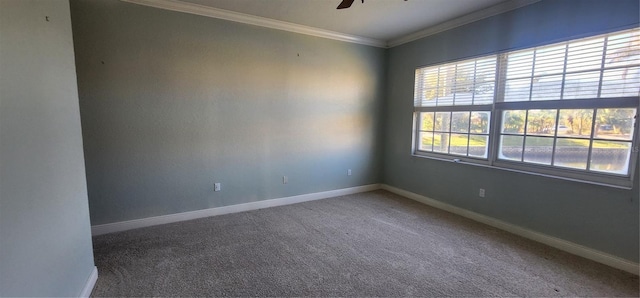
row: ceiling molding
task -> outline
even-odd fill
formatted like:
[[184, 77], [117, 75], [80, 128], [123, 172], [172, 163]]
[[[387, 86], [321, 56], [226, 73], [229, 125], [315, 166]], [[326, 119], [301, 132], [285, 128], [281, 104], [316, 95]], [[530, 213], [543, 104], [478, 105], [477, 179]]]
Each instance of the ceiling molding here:
[[458, 27], [493, 16], [523, 7], [540, 1], [542, 0], [511, 0], [441, 23], [407, 35], [402, 37], [386, 41], [327, 30], [293, 23], [257, 16], [191, 3], [178, 0], [119, 0], [121, 1], [146, 6], [225, 20], [274, 29], [348, 42], [384, 48], [390, 48], [423, 38]]
[[542, 0], [513, 0], [505, 2], [474, 12], [470, 13], [461, 17], [450, 20], [439, 24], [396, 39], [393, 39], [388, 42], [387, 47], [393, 47], [413, 41], [464, 25], [516, 9], [541, 1]]
[[120, 0], [122, 1], [152, 7], [215, 18], [252, 25], [292, 32], [336, 40], [366, 45], [385, 48], [388, 46], [385, 41], [331, 31], [277, 20], [246, 14], [206, 6], [175, 0]]

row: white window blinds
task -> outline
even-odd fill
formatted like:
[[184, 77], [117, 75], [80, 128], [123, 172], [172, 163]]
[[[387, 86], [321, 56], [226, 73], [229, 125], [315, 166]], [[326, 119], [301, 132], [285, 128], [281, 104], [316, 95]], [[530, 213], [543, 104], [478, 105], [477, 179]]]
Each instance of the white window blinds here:
[[578, 40], [542, 47], [507, 53], [501, 66], [505, 88], [503, 102], [604, 98], [638, 96], [638, 91], [640, 87], [640, 31], [634, 29], [603, 36]]
[[494, 97], [496, 64], [497, 56], [493, 55], [491, 56], [417, 69], [415, 79], [414, 107], [421, 107], [446, 106], [461, 105], [477, 105], [492, 104]]

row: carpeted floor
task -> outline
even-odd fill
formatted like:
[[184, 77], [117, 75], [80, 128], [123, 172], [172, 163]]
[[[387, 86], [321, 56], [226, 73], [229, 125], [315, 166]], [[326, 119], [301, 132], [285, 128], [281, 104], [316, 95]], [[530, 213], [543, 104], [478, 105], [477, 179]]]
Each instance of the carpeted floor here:
[[146, 228], [94, 237], [94, 250], [99, 277], [92, 296], [439, 296], [539, 296], [639, 296], [639, 281], [637, 276], [593, 262], [410, 200], [381, 190], [372, 192]]

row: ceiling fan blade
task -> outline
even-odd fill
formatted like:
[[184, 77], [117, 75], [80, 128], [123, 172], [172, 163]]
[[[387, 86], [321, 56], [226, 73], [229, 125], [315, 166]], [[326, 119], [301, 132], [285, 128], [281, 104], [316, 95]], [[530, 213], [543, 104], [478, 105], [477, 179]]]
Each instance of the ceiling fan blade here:
[[353, 4], [354, 0], [343, 0], [339, 5], [337, 8], [338, 9], [343, 9], [348, 8]]

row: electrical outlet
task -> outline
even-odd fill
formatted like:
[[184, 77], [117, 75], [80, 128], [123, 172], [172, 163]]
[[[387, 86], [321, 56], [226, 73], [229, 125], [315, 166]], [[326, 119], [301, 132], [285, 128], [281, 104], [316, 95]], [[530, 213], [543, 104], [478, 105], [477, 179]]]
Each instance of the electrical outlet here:
[[352, 170], [350, 169], [348, 169], [347, 174], [349, 176], [353, 175], [352, 174]]
[[214, 191], [221, 191], [221, 183], [214, 183]]
[[288, 182], [288, 177], [287, 176], [283, 176], [283, 180], [282, 178], [283, 184], [287, 184]]
[[479, 197], [484, 198], [485, 196], [485, 189], [481, 188], [479, 190]]

